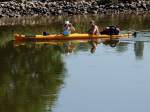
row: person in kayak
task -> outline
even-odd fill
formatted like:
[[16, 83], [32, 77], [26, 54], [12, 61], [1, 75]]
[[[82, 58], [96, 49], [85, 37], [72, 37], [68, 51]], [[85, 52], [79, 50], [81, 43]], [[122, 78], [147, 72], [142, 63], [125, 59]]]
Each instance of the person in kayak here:
[[98, 26], [96, 25], [94, 20], [91, 20], [90, 23], [90, 29], [88, 30], [88, 34], [97, 35], [101, 34], [99, 32]]
[[66, 36], [72, 33], [73, 32], [75, 32], [75, 29], [73, 25], [71, 25], [73, 24], [68, 21], [65, 21], [63, 34]]
[[[91, 20], [90, 23], [90, 29], [88, 30], [88, 34], [93, 35], [99, 35], [100, 34], [99, 31], [98, 26], [96, 25], [94, 20]], [[91, 38], [89, 39], [91, 39], [90, 43], [92, 48], [91, 49], [91, 53], [94, 53], [96, 50], [97, 45], [99, 40], [94, 40]]]

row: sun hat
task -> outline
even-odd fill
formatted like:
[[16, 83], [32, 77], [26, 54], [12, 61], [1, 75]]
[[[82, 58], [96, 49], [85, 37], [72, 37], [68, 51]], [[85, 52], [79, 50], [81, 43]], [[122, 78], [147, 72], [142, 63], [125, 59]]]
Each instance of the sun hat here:
[[65, 21], [65, 24], [70, 24], [69, 21]]

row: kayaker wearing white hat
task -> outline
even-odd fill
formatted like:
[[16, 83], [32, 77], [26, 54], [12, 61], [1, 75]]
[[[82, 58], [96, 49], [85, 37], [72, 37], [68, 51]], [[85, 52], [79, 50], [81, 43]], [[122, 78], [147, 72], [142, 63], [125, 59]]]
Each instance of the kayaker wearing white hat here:
[[69, 21], [65, 21], [65, 24], [70, 24], [70, 22]]
[[66, 36], [70, 34], [75, 31], [75, 29], [72, 24], [68, 21], [65, 21], [63, 34]]

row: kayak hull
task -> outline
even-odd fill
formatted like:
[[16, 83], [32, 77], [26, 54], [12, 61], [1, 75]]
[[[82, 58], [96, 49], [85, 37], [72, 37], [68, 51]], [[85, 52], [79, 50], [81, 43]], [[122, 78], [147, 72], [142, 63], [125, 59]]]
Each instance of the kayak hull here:
[[98, 39], [107, 40], [112, 39], [127, 38], [129, 37], [133, 34], [127, 34], [111, 35], [112, 36], [108, 35], [95, 35], [85, 34], [81, 34], [75, 33], [77, 34], [70, 34], [69, 36], [65, 36], [61, 34], [56, 34], [44, 36], [42, 35], [29, 36], [23, 35], [15, 34], [15, 40], [18, 41], [35, 41], [33, 40], [38, 41], [42, 41], [57, 40], [82, 40], [87, 39], [85, 40], [92, 39]]

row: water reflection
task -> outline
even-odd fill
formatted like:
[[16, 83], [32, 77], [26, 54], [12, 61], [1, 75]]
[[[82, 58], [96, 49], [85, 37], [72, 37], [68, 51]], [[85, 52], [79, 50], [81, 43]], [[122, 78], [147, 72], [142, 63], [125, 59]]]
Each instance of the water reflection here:
[[[120, 41], [118, 40], [102, 40], [96, 39], [92, 40], [90, 39], [88, 40], [82, 40], [66, 41], [31, 41], [23, 42], [17, 41], [13, 41], [14, 45], [14, 47], [23, 46], [29, 47], [34, 45], [36, 49], [37, 47], [37, 45], [44, 46], [44, 47], [48, 46], [51, 47], [55, 47], [53, 46], [57, 47], [57, 51], [58, 49], [61, 54], [69, 54], [67, 55], [75, 53], [79, 51], [90, 51], [91, 54], [95, 53], [98, 45], [103, 44], [106, 46], [115, 47], [116, 51], [118, 52], [122, 52], [127, 51], [122, 49], [125, 49], [128, 45], [128, 43], [120, 43]], [[124, 47], [121, 47], [122, 46]]]
[[101, 40], [90, 40], [89, 42], [91, 46], [91, 50], [90, 51], [92, 54], [96, 52], [96, 47], [97, 49], [98, 44], [102, 43]]
[[[0, 67], [1, 67], [0, 76], [0, 111], [5, 112], [21, 112], [19, 111], [28, 112], [44, 112], [47, 110], [51, 111], [58, 97], [60, 90], [64, 83], [65, 75], [66, 73], [65, 64], [62, 57], [65, 54], [70, 54], [75, 53], [79, 51], [89, 51], [94, 54], [98, 45], [102, 43], [98, 41], [93, 41], [65, 41], [37, 42], [26, 42], [8, 41], [5, 45], [0, 47], [0, 62], [1, 60]], [[106, 41], [102, 44], [111, 46], [109, 47], [115, 47], [116, 52], [125, 52], [127, 49], [128, 43], [122, 43], [118, 41]], [[137, 57], [141, 59], [142, 55], [143, 57], [144, 43], [142, 42], [136, 42], [134, 45], [134, 50]]]
[[142, 59], [143, 59], [144, 46], [144, 42], [142, 42], [138, 41], [134, 43], [134, 50], [136, 58], [137, 59], [141, 60]]
[[[124, 31], [127, 30], [145, 30], [149, 29], [150, 24], [149, 20], [149, 16], [121, 15], [115, 15], [117, 16], [109, 15], [106, 16], [102, 15], [97, 16], [88, 16], [54, 17], [46, 17], [20, 18], [0, 19], [0, 69], [0, 112], [44, 112], [48, 110], [50, 112], [55, 104], [57, 99], [59, 96], [61, 88], [64, 84], [65, 75], [67, 74], [65, 63], [62, 57], [67, 54], [72, 54], [76, 53], [80, 51], [85, 52], [96, 53], [100, 50], [105, 50], [105, 46], [102, 46], [103, 48], [98, 49], [98, 47], [101, 43], [94, 41], [86, 41], [80, 42], [76, 41], [72, 42], [39, 42], [29, 43], [31, 42], [23, 43], [17, 43], [13, 41], [8, 41], [13, 39], [13, 34], [16, 33], [31, 35], [34, 34], [42, 34], [43, 30], [52, 33], [60, 33], [64, 22], [66, 18], [70, 19], [76, 28], [78, 32], [83, 32], [87, 31], [88, 27], [89, 20], [94, 19], [100, 28], [100, 29], [112, 24], [119, 25]], [[118, 53], [123, 53], [131, 50], [135, 53], [136, 59], [143, 60], [144, 50], [144, 42], [136, 41], [138, 42], [131, 42], [131, 44], [134, 45], [134, 50], [129, 44], [130, 42], [115, 42], [107, 41], [102, 44], [114, 47], [110, 50], [114, 50]], [[100, 74], [96, 70], [95, 73]], [[146, 34], [149, 36], [149, 32]], [[100, 55], [103, 56], [103, 54]]]
[[109, 41], [104, 41], [105, 46], [106, 45], [109, 45], [111, 47], [115, 47], [119, 44], [119, 40], [107, 40]]
[[47, 109], [51, 109], [48, 111], [51, 111], [53, 105], [54, 105], [57, 98], [60, 90], [63, 84], [64, 84], [64, 80], [66, 71], [64, 62], [63, 62], [61, 54], [57, 47], [53, 46], [53, 47], [46, 46], [48, 45], [42, 46], [34, 46], [36, 45], [23, 46], [13, 47], [13, 42], [11, 41], [4, 46], [0, 46], [0, 62], [1, 60], [0, 66], [1, 70], [0, 71], [0, 111], [3, 112], [36, 112], [43, 112]]
[[60, 50], [58, 51], [62, 54], [70, 54], [75, 53], [79, 51], [88, 51], [89, 49], [93, 49], [94, 46], [96, 50], [96, 48], [97, 44], [100, 44], [100, 42], [98, 43], [98, 41], [84, 40], [75, 40], [73, 41], [35, 41], [37, 42], [33, 41], [35, 42], [31, 41], [27, 42], [13, 41], [13, 45], [14, 47], [23, 46], [29, 47], [34, 45], [36, 48], [38, 45], [43, 46], [55, 47], [58, 48], [54, 50]]

